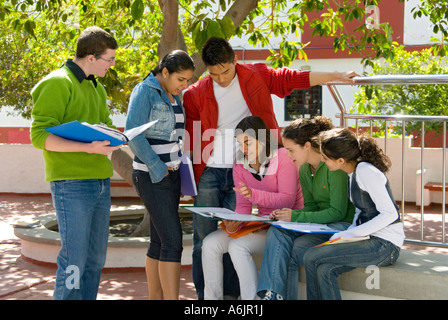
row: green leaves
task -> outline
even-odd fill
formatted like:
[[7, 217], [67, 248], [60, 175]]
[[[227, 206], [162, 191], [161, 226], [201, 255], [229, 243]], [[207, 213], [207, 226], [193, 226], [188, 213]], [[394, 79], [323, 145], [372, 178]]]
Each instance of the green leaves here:
[[203, 44], [211, 37], [217, 37], [226, 39], [230, 39], [235, 33], [235, 28], [232, 20], [226, 16], [221, 19], [214, 20], [207, 18], [200, 19], [193, 24], [191, 36], [194, 44], [200, 54]]
[[230, 39], [235, 33], [235, 27], [233, 22], [230, 18], [225, 16], [221, 19], [218, 19], [218, 22], [223, 33], [226, 39]]
[[24, 27], [25, 31], [29, 34], [35, 39], [37, 40], [36, 36], [35, 35], [34, 30], [36, 26], [35, 22], [30, 20], [27, 20], [24, 25]]
[[280, 43], [280, 47], [278, 51], [270, 49], [271, 55], [267, 59], [268, 62], [270, 62], [273, 68], [279, 68], [291, 65], [293, 61], [297, 58], [307, 60], [306, 50], [305, 52], [304, 48], [309, 44], [302, 45], [301, 43], [282, 40]]
[[[27, 7], [24, 1], [16, 1], [15, 6], [9, 2], [0, 2], [0, 74], [0, 105], [11, 105], [19, 113], [28, 118], [32, 107], [30, 93], [32, 87], [48, 73], [60, 67], [67, 59], [74, 57], [77, 39], [81, 30], [92, 25], [99, 25], [114, 35], [120, 45], [117, 51], [117, 64], [102, 78], [97, 79], [107, 88], [108, 101], [113, 112], [125, 112], [130, 94], [135, 85], [154, 67], [158, 60], [157, 45], [160, 40], [160, 30], [163, 18], [156, 0], [103, 0], [92, 2], [85, 0], [60, 0], [54, 1], [26, 0]], [[152, 12], [146, 18], [144, 9]]]
[[432, 47], [432, 51], [434, 55], [444, 56], [448, 55], [448, 3], [445, 1], [425, 0], [421, 0], [416, 7], [412, 8], [411, 12], [412, 12], [414, 19], [418, 17], [419, 18], [423, 16], [428, 17], [432, 24], [432, 30], [437, 36], [429, 39], [435, 43]]
[[139, 20], [143, 15], [145, 6], [144, 5], [143, 0], [136, 0], [132, 3], [131, 10], [131, 14], [134, 20]]
[[[448, 97], [448, 85], [411, 85], [407, 86], [399, 85], [377, 86], [369, 85], [371, 86], [362, 86], [362, 89], [355, 94], [355, 105], [351, 108], [351, 112], [355, 112], [359, 114], [398, 114], [421, 115], [444, 115], [448, 114], [448, 107], [446, 104]], [[405, 50], [403, 46], [391, 48], [394, 59], [382, 62], [378, 61], [372, 62], [372, 71], [369, 75], [394, 74], [444, 74], [448, 73], [448, 69], [446, 66], [447, 59], [434, 56], [430, 49], [419, 51], [409, 52]], [[427, 123], [427, 129], [440, 130], [440, 125], [436, 123]], [[407, 123], [406, 128], [407, 132], [412, 132], [415, 128], [413, 123]]]

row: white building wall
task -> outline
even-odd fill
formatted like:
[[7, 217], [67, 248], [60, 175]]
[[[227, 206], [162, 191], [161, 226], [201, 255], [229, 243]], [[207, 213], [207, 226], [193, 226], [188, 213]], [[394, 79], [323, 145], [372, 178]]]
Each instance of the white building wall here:
[[426, 17], [416, 17], [414, 20], [413, 16], [412, 9], [416, 7], [420, 2], [420, 0], [407, 0], [405, 3], [404, 26], [404, 35], [403, 44], [408, 46], [419, 45], [425, 45], [432, 44], [431, 38], [436, 36], [433, 32], [430, 20]]

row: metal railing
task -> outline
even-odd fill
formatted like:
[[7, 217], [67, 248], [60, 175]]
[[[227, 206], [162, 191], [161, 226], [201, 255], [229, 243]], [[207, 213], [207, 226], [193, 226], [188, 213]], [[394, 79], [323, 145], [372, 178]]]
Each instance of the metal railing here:
[[[351, 82], [342, 81], [338, 81], [327, 83], [328, 88], [340, 111], [340, 127], [347, 127], [348, 120], [355, 120], [356, 133], [358, 134], [358, 120], [365, 120], [370, 122], [370, 133], [373, 133], [373, 121], [384, 121], [385, 125], [384, 135], [385, 137], [384, 152], [387, 153], [388, 144], [387, 125], [388, 122], [401, 123], [402, 130], [401, 141], [401, 157], [402, 161], [401, 166], [401, 215], [403, 221], [405, 214], [405, 166], [406, 162], [405, 147], [405, 126], [407, 122], [414, 121], [421, 122], [421, 142], [420, 151], [421, 159], [420, 168], [421, 172], [420, 201], [421, 205], [420, 212], [420, 239], [406, 239], [407, 243], [417, 244], [429, 246], [448, 247], [446, 240], [445, 219], [446, 193], [446, 125], [448, 121], [448, 116], [401, 115], [371, 115], [349, 114], [346, 106], [336, 86], [345, 85], [421, 85], [448, 84], [448, 75], [383, 75], [385, 76], [355, 77]], [[424, 240], [424, 184], [423, 173], [425, 169], [425, 124], [429, 122], [439, 122], [443, 124], [442, 168], [442, 227], [441, 225], [442, 237], [441, 242], [427, 241]]]

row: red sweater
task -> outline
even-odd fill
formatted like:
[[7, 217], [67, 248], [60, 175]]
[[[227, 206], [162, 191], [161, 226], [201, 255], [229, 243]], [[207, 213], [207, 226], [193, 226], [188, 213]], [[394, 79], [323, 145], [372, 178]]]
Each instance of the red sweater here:
[[[282, 98], [291, 93], [293, 89], [305, 89], [310, 87], [309, 72], [301, 72], [287, 68], [276, 69], [270, 68], [261, 63], [255, 64], [236, 64], [236, 71], [243, 96], [252, 115], [262, 117], [269, 129], [277, 129], [278, 140], [281, 141], [278, 124], [275, 116], [271, 94], [274, 94]], [[198, 183], [200, 177], [213, 150], [213, 140], [218, 121], [218, 105], [214, 95], [213, 86], [213, 81], [209, 75], [187, 88], [183, 98], [183, 104], [186, 114], [186, 129], [187, 133], [185, 141], [185, 150], [193, 150], [193, 166], [196, 183]]]

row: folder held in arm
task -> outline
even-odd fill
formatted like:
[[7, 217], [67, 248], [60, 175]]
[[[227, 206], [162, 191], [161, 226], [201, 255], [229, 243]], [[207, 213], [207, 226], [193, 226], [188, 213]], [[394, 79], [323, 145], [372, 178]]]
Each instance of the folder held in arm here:
[[159, 120], [155, 120], [140, 126], [127, 130], [124, 132], [111, 128], [104, 124], [90, 124], [86, 122], [80, 122], [77, 120], [70, 122], [46, 129], [46, 131], [66, 139], [89, 143], [95, 141], [103, 141], [107, 140], [110, 141], [110, 146], [118, 146], [127, 143], [138, 135], [142, 133], [157, 122]]

